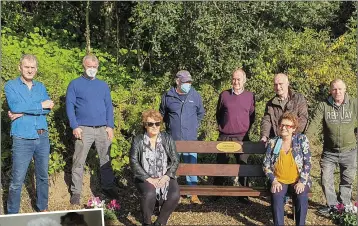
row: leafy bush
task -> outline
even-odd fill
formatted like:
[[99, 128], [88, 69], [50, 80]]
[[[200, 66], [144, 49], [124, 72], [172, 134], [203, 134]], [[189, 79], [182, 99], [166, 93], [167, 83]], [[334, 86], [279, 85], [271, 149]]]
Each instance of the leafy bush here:
[[[112, 165], [116, 173], [120, 174], [128, 165], [129, 159], [128, 153], [132, 137], [142, 131], [141, 120], [141, 112], [150, 108], [158, 109], [162, 92], [168, 90], [173, 81], [172, 76], [178, 68], [188, 68], [194, 78], [194, 86], [202, 96], [206, 113], [199, 129], [199, 139], [208, 141], [217, 139], [218, 133], [215, 117], [216, 106], [219, 94], [223, 90], [230, 87], [231, 73], [234, 66], [243, 66], [248, 75], [246, 89], [255, 93], [256, 99], [256, 120], [250, 132], [250, 138], [254, 141], [259, 140], [260, 124], [266, 103], [274, 94], [272, 84], [273, 75], [277, 72], [284, 72], [288, 73], [292, 88], [306, 96], [311, 112], [318, 101], [326, 98], [328, 84], [334, 78], [339, 77], [344, 79], [351, 95], [356, 93], [355, 76], [357, 72], [356, 61], [356, 20], [351, 20], [347, 25], [347, 32], [336, 39], [332, 39], [328, 30], [323, 29], [317, 30], [320, 21], [325, 21], [335, 16], [332, 12], [337, 11], [337, 4], [322, 5], [331, 13], [326, 17], [321, 15], [313, 21], [305, 20], [291, 23], [295, 30], [285, 27], [279, 30], [270, 30], [274, 25], [265, 24], [265, 29], [244, 30], [236, 22], [240, 21], [249, 27], [263, 15], [259, 8], [273, 10], [268, 4], [237, 3], [234, 8], [225, 3], [184, 3], [139, 3], [133, 10], [133, 15], [128, 20], [133, 23], [134, 40], [139, 42], [137, 49], [120, 48], [116, 56], [100, 49], [93, 49], [100, 61], [99, 77], [110, 85], [114, 108], [115, 122], [115, 137], [111, 148]], [[70, 162], [73, 152], [72, 130], [69, 126], [65, 110], [65, 95], [68, 83], [82, 73], [82, 59], [85, 54], [84, 48], [74, 48], [64, 45], [65, 40], [51, 40], [43, 28], [29, 25], [32, 30], [18, 34], [8, 27], [2, 26], [2, 81], [1, 85], [2, 115], [2, 169], [4, 173], [10, 169], [11, 157], [10, 121], [7, 116], [8, 109], [3, 92], [4, 82], [19, 76], [18, 65], [19, 57], [24, 53], [31, 53], [37, 55], [39, 62], [39, 71], [36, 79], [44, 83], [51, 98], [55, 103], [55, 107], [48, 117], [51, 147], [50, 174], [63, 170], [66, 163]], [[236, 16], [214, 20], [218, 9]], [[292, 8], [286, 4], [277, 4], [282, 8], [288, 8], [294, 11], [311, 5], [300, 4]], [[23, 22], [20, 17], [13, 21], [15, 27], [20, 30]], [[196, 28], [179, 40], [178, 34], [186, 34], [187, 26]], [[288, 18], [283, 16], [269, 20], [285, 22]], [[258, 10], [256, 15], [249, 15], [247, 9]], [[183, 18], [187, 18], [192, 24], [181, 24]], [[251, 48], [251, 43], [259, 41], [259, 46]], [[202, 161], [214, 161], [213, 155]], [[14, 4], [14, 10], [19, 10], [20, 4]], [[143, 44], [151, 41], [151, 48]], [[145, 57], [136, 63], [135, 58]], [[239, 16], [235, 9], [244, 13]], [[302, 29], [303, 24], [308, 24], [306, 29]], [[248, 15], [249, 21], [241, 15]], [[236, 29], [234, 33], [230, 33], [231, 29]], [[149, 70], [143, 63], [149, 64]], [[190, 11], [199, 13], [191, 15]], [[148, 29], [154, 23], [153, 29]], [[147, 15], [154, 16], [147, 19]]]
[[357, 209], [358, 207], [358, 202], [355, 202], [354, 205], [345, 206], [342, 204], [337, 204], [336, 207], [336, 211], [332, 212], [331, 215], [332, 220], [337, 224], [343, 226], [353, 226], [357, 225], [357, 221], [358, 213]]

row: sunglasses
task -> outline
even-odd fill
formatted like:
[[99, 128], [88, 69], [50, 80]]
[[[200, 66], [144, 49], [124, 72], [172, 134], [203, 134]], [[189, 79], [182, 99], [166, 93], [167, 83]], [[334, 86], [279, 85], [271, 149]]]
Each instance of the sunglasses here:
[[145, 122], [145, 125], [149, 127], [153, 127], [155, 125], [157, 127], [159, 127], [161, 124], [161, 122], [153, 122], [155, 123], [151, 122]]
[[286, 127], [287, 129], [291, 129], [295, 127], [292, 125], [281, 124], [279, 127], [282, 129], [284, 127]]

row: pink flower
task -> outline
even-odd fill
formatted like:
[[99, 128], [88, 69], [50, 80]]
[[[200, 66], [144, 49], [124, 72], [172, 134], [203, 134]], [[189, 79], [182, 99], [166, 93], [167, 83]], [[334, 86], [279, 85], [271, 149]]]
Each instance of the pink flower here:
[[87, 207], [98, 208], [102, 208], [104, 204], [104, 201], [101, 201], [99, 197], [92, 197], [92, 198], [88, 200]]
[[358, 201], [354, 203], [354, 206], [358, 207]]
[[120, 204], [114, 199], [115, 200], [111, 200], [110, 202], [107, 206], [107, 208], [113, 210], [118, 211], [120, 208]]
[[344, 204], [340, 203], [336, 205], [336, 207], [338, 211], [339, 212], [343, 212], [345, 208]]

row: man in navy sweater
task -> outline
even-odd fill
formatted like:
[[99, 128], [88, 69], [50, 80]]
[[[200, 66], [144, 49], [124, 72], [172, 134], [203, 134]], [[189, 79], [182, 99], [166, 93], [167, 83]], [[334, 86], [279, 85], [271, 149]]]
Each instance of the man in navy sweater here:
[[[161, 102], [159, 110], [163, 117], [166, 125], [167, 132], [171, 134], [174, 140], [197, 140], [197, 134], [200, 123], [204, 116], [205, 112], [200, 94], [191, 86], [192, 78], [189, 72], [185, 70], [181, 70], [176, 75], [175, 82], [177, 86], [173, 87], [162, 96]], [[183, 153], [183, 159], [185, 163], [191, 163], [193, 164], [197, 163], [197, 153]], [[188, 185], [196, 185], [198, 181], [197, 176], [187, 176], [186, 179]], [[191, 197], [191, 202], [195, 204], [202, 204], [196, 194]]]
[[[220, 94], [217, 106], [216, 117], [219, 130], [219, 141], [240, 141], [249, 140], [248, 133], [255, 119], [255, 99], [253, 93], [245, 90], [244, 86], [246, 82], [246, 73], [240, 67], [232, 73], [232, 88], [224, 91]], [[249, 154], [235, 154], [236, 162], [239, 164], [246, 164]], [[226, 153], [217, 154], [217, 163], [226, 164], [229, 162], [229, 157]], [[225, 182], [222, 177], [216, 177], [214, 180], [214, 185], [221, 185]], [[240, 177], [239, 182], [241, 186], [248, 185], [244, 177]], [[247, 197], [241, 197], [240, 201], [247, 203]]]
[[113, 136], [114, 121], [113, 112], [113, 107], [109, 87], [105, 82], [100, 80], [95, 77], [99, 66], [99, 62], [96, 56], [92, 55], [86, 55], [83, 60], [84, 74], [78, 78], [71, 81], [67, 89], [66, 98], [66, 109], [70, 124], [70, 126], [73, 130], [73, 134], [76, 139], [75, 144], [75, 150], [73, 158], [72, 174], [71, 195], [70, 203], [76, 205], [80, 205], [80, 196], [82, 188], [83, 172], [84, 165], [90, 148], [94, 141], [97, 150], [100, 162], [101, 184], [104, 194], [110, 198], [118, 198], [118, 192], [114, 182], [115, 178], [111, 167], [110, 154], [110, 147]]

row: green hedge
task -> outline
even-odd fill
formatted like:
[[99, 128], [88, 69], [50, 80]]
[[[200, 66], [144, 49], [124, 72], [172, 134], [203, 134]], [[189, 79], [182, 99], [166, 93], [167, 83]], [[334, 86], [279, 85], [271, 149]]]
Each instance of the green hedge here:
[[[356, 91], [355, 81], [356, 65], [356, 30], [352, 29], [335, 40], [331, 39], [328, 32], [308, 29], [301, 32], [285, 31], [279, 37], [266, 40], [259, 52], [257, 58], [253, 59], [246, 88], [256, 94], [256, 121], [250, 133], [251, 140], [259, 140], [259, 128], [266, 101], [274, 95], [272, 81], [274, 73], [283, 71], [288, 73], [292, 87], [306, 96], [310, 106], [310, 112], [317, 102], [327, 96], [329, 82], [334, 78], [341, 78], [347, 83], [349, 93], [355, 95]], [[55, 107], [48, 117], [50, 131], [51, 151], [50, 174], [63, 170], [66, 162], [70, 162], [73, 151], [72, 134], [65, 111], [65, 95], [67, 86], [71, 80], [79, 76], [82, 72], [82, 59], [85, 54], [84, 49], [74, 48], [66, 49], [55, 41], [50, 41], [40, 35], [39, 28], [21, 38], [13, 34], [9, 28], [3, 26], [2, 33], [2, 80], [1, 87], [2, 113], [2, 170], [8, 171], [11, 164], [11, 140], [9, 134], [10, 122], [7, 116], [8, 108], [3, 94], [4, 82], [19, 76], [18, 63], [20, 56], [24, 53], [36, 54], [39, 61], [39, 68], [37, 79], [45, 84], [50, 96], [55, 103]], [[131, 64], [124, 64], [118, 65], [114, 56], [100, 50], [93, 50], [100, 60], [99, 78], [105, 80], [111, 86], [111, 93], [115, 110], [115, 135], [111, 151], [112, 165], [118, 175], [129, 162], [128, 154], [131, 138], [141, 131], [140, 115], [142, 111], [151, 108], [158, 109], [161, 94], [169, 88], [173, 81], [169, 73], [159, 75], [141, 71], [138, 66]], [[203, 140], [216, 140], [218, 135], [217, 126], [215, 120], [216, 105], [219, 93], [230, 86], [231, 75], [227, 73], [227, 82], [222, 83], [218, 89], [216, 83], [205, 80], [196, 79], [194, 85], [202, 95], [206, 114], [199, 131], [199, 137]], [[123, 58], [132, 57], [136, 50], [121, 49], [120, 53]], [[234, 55], [230, 61], [235, 61]], [[172, 71], [173, 67], [167, 70]]]

